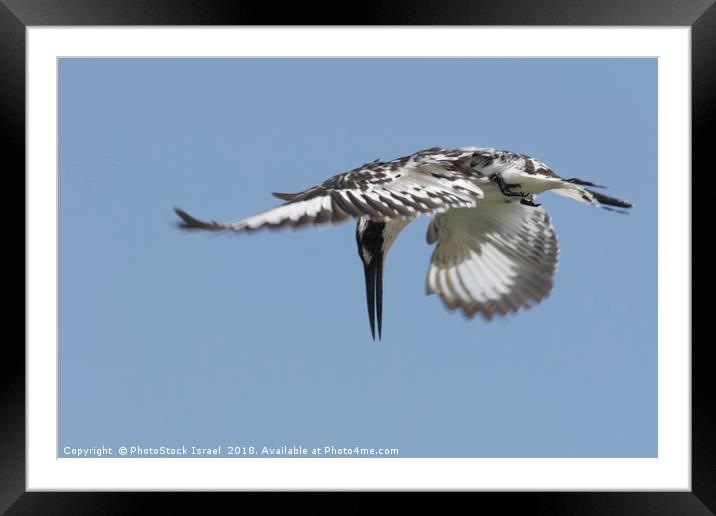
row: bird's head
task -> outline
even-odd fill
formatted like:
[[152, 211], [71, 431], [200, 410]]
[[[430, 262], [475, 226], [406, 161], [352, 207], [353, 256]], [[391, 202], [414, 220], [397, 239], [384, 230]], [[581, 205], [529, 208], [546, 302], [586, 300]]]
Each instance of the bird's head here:
[[380, 339], [382, 331], [382, 283], [384, 256], [386, 250], [384, 246], [385, 242], [384, 234], [386, 223], [382, 222], [374, 222], [366, 217], [358, 219], [356, 230], [356, 238], [359, 256], [364, 266], [368, 312], [372, 336], [375, 340], [375, 320], [377, 311], [378, 333]]

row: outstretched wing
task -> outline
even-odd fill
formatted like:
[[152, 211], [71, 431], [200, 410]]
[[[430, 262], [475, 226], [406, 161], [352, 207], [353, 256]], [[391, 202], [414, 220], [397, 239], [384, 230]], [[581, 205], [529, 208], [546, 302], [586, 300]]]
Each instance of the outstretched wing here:
[[343, 222], [351, 217], [367, 216], [376, 221], [402, 217], [414, 217], [419, 214], [444, 212], [451, 208], [475, 207], [475, 200], [484, 197], [482, 190], [468, 179], [467, 175], [451, 166], [432, 161], [416, 161], [412, 156], [388, 162], [374, 162], [349, 172], [334, 176], [319, 185], [295, 194], [273, 194], [287, 203], [248, 218], [231, 223], [201, 222], [179, 209], [174, 210], [182, 220], [180, 227], [187, 229], [198, 229], [212, 231], [251, 231], [266, 227], [270, 229], [286, 226], [298, 227], [308, 224], [322, 224]]
[[519, 203], [481, 202], [475, 208], [453, 210], [435, 216], [428, 231], [428, 243], [437, 242], [428, 271], [427, 294], [438, 293], [449, 309], [461, 309], [469, 319], [480, 312], [486, 320], [535, 305], [550, 294], [558, 258], [558, 246], [554, 229], [548, 216], [542, 208], [526, 206]]

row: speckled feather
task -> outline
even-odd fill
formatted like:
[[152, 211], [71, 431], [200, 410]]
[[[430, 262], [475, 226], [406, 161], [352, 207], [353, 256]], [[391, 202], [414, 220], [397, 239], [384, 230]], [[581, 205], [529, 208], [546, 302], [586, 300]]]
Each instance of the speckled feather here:
[[[549, 217], [535, 200], [537, 195], [548, 190], [597, 207], [622, 210], [633, 207], [631, 203], [596, 192], [585, 187], [603, 188], [597, 184], [577, 178], [562, 179], [543, 163], [527, 155], [489, 148], [467, 147], [454, 149], [435, 147], [389, 161], [377, 160], [329, 178], [320, 184], [297, 193], [274, 193], [284, 204], [253, 216], [231, 223], [203, 222], [176, 208], [183, 229], [236, 232], [337, 223], [356, 217], [359, 254], [365, 265], [369, 316], [376, 304], [380, 336], [382, 277], [382, 261], [399, 232], [413, 219], [422, 214], [434, 215], [428, 229], [427, 243], [436, 245], [428, 271], [427, 293], [439, 295], [449, 309], [459, 309], [470, 319], [479, 313], [487, 320], [533, 306], [551, 293], [559, 252], [556, 235]], [[371, 314], [371, 329], [374, 335], [374, 322]], [[381, 233], [371, 239], [371, 231]]]

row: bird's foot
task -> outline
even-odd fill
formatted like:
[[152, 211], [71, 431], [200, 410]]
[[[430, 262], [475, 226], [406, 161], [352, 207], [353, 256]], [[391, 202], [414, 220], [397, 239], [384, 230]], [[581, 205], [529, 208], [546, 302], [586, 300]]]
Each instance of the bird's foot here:
[[520, 201], [521, 204], [532, 207], [537, 207], [541, 206], [541, 203], [537, 203], [530, 199], [523, 198]]
[[519, 192], [515, 192], [510, 189], [516, 188], [521, 190], [521, 184], [512, 184], [506, 183], [502, 177], [498, 174], [493, 174], [488, 180], [497, 184], [502, 194], [508, 197], [524, 197], [529, 194]]

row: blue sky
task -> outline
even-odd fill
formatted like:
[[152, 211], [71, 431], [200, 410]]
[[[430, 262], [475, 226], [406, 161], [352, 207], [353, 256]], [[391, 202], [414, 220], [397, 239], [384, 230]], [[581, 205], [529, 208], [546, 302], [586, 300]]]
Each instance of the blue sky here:
[[[60, 446], [212, 446], [398, 447], [401, 457], [640, 457], [657, 456], [657, 61], [650, 59], [61, 59], [59, 95]], [[579, 177], [610, 186], [606, 192], [636, 204], [629, 216], [602, 211], [549, 193], [540, 198], [556, 226], [560, 245], [560, 262], [552, 295], [534, 309], [490, 323], [446, 311], [438, 297], [425, 295], [425, 278], [432, 249], [424, 242], [428, 217], [419, 218], [402, 233], [388, 256], [385, 277], [383, 341], [372, 342], [366, 314], [363, 272], [355, 246], [353, 222], [329, 228], [222, 236], [183, 233], [173, 228], [175, 205], [198, 217], [226, 221], [254, 214], [279, 203], [269, 193], [298, 191], [374, 159], [392, 159], [430, 146], [474, 146], [509, 149], [534, 156], [565, 177]]]

